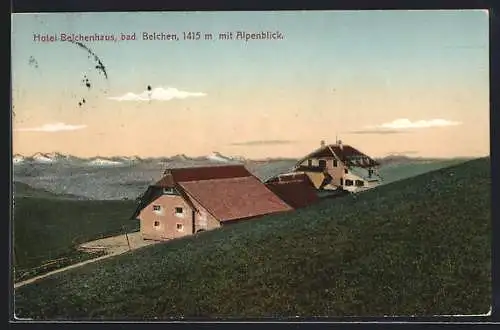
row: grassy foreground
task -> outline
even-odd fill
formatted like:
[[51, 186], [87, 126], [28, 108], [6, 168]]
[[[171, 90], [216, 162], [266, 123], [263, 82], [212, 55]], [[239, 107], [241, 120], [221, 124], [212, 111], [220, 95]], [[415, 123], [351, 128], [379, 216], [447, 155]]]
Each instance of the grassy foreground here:
[[94, 256], [75, 250], [78, 244], [91, 240], [123, 232], [123, 224], [127, 230], [139, 225], [129, 220], [136, 204], [132, 201], [101, 201], [79, 200], [63, 195], [57, 195], [22, 184], [16, 184], [16, 194], [14, 199], [13, 222], [13, 259], [16, 281], [28, 278]]
[[136, 251], [59, 274], [16, 290], [16, 316], [39, 319], [112, 318], [144, 319], [198, 316], [202, 317], [231, 316], [235, 317], [290, 316], [349, 316], [464, 314], [488, 312], [491, 299], [491, 264], [490, 163], [487, 157], [382, 186], [357, 196], [328, 200], [293, 213], [269, 216]]

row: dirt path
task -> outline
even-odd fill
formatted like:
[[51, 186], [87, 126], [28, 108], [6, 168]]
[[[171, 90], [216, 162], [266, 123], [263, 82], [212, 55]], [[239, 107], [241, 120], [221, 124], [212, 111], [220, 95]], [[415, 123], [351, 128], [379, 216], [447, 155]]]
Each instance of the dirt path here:
[[137, 249], [145, 246], [160, 243], [156, 241], [149, 241], [143, 240], [139, 232], [137, 232], [124, 235], [114, 236], [84, 243], [80, 245], [79, 249], [83, 251], [98, 250], [105, 250], [106, 255], [97, 258], [91, 259], [71, 265], [25, 280], [14, 284], [15, 289], [52, 275], [58, 273], [62, 272], [104, 259], [119, 255], [129, 251]]

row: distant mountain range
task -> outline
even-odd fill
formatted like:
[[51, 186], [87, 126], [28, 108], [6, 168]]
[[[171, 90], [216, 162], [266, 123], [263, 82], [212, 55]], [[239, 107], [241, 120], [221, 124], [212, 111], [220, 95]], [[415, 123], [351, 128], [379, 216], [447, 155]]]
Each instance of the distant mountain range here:
[[[34, 163], [41, 164], [61, 163], [103, 167], [104, 166], [122, 166], [131, 165], [135, 163], [160, 162], [167, 163], [192, 163], [190, 164], [208, 163], [212, 164], [217, 163], [235, 163], [258, 162], [281, 161], [289, 161], [294, 159], [276, 157], [257, 160], [255, 159], [247, 159], [243, 157], [229, 157], [215, 151], [208, 155], [196, 157], [191, 157], [184, 154], [180, 154], [168, 157], [157, 157], [141, 158], [137, 156], [92, 157], [86, 158], [63, 154], [57, 152], [47, 153], [38, 152], [32, 155], [28, 156], [17, 154], [13, 155], [13, 164], [17, 165]], [[395, 155], [390, 155], [383, 157], [375, 158], [381, 165], [398, 164], [412, 162], [418, 162], [433, 161], [436, 159], [421, 157], [414, 157], [399, 154]]]
[[[84, 158], [58, 153], [36, 153], [30, 156], [20, 155], [13, 155], [13, 179], [36, 188], [59, 194], [78, 196], [84, 198], [100, 200], [134, 199], [141, 195], [148, 185], [159, 180], [166, 168], [208, 166], [219, 166], [229, 164], [242, 164], [254, 175], [263, 181], [280, 174], [289, 172], [296, 163], [298, 159], [282, 158], [247, 159], [240, 157], [229, 157], [216, 152], [204, 156], [192, 157], [182, 154], [168, 157], [144, 158], [126, 156], [122, 157], [98, 157]], [[398, 155], [376, 159], [381, 163], [382, 175], [387, 182], [392, 181], [431, 169], [439, 168], [446, 161], [407, 157]]]
[[244, 162], [247, 160], [242, 157], [231, 157], [225, 156], [218, 152], [213, 152], [207, 156], [195, 157], [190, 157], [184, 154], [181, 154], [169, 157], [159, 157], [141, 158], [137, 156], [132, 156], [96, 157], [85, 158], [62, 154], [57, 152], [45, 153], [38, 152], [29, 156], [18, 154], [13, 155], [13, 164], [37, 163], [41, 164], [60, 163], [74, 163], [83, 164], [91, 166], [115, 166], [126, 165], [139, 162], [155, 161], [191, 162], [206, 161], [220, 163], [229, 163]]

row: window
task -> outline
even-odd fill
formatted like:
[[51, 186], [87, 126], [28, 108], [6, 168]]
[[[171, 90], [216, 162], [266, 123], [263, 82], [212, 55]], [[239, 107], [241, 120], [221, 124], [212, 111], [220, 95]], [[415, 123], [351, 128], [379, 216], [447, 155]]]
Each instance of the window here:
[[364, 181], [360, 180], [356, 180], [355, 183], [355, 184], [357, 187], [361, 187], [364, 186]]
[[345, 185], [348, 186], [353, 186], [353, 181], [349, 179], [346, 179], [345, 181]]
[[154, 221], [154, 227], [159, 227], [160, 226], [160, 222], [158, 221]]
[[333, 161], [333, 167], [337, 167], [338, 166], [338, 162], [335, 158]]
[[322, 168], [326, 168], [326, 160], [322, 160], [324, 159], [320, 160], [319, 161], [319, 167]]
[[176, 194], [176, 192], [174, 188], [170, 187], [171, 188], [164, 188], [163, 191], [164, 194], [168, 194], [171, 195]]
[[183, 224], [179, 223], [177, 223], [176, 226], [177, 231], [183, 231]]
[[345, 174], [348, 174], [348, 169], [347, 168], [344, 170]]
[[178, 214], [182, 214], [183, 212], [183, 208], [181, 207], [176, 207], [175, 209], [175, 213]]
[[343, 178], [340, 178], [340, 184], [342, 187], [343, 183]]
[[161, 210], [161, 206], [159, 205], [153, 205], [153, 211], [160, 211]]
[[312, 159], [308, 159], [308, 166], [312, 166]]

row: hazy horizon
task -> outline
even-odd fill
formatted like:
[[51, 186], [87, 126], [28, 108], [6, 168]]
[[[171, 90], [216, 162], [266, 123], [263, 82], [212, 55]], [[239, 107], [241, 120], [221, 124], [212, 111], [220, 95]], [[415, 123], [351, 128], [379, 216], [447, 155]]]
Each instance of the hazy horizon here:
[[[127, 155], [120, 155], [120, 154], [104, 156], [100, 155], [80, 156], [68, 153], [64, 153], [56, 151], [49, 152], [37, 152], [30, 154], [13, 153], [12, 156], [21, 156], [27, 158], [29, 158], [38, 154], [47, 155], [59, 154], [63, 156], [69, 156], [82, 159], [101, 158], [107, 158], [111, 159], [113, 158], [128, 157], [132, 158], [137, 157], [141, 159], [170, 158], [178, 156], [184, 156], [191, 159], [207, 157], [215, 154], [219, 154], [224, 157], [232, 158], [236, 160], [239, 158], [250, 160], [280, 159], [299, 159], [307, 156], [307, 154], [297, 157], [267, 156], [254, 158], [250, 157], [246, 157], [239, 155], [228, 155], [220, 153], [216, 151], [207, 154], [193, 155], [187, 154], [185, 153], [159, 156], [149, 156]], [[472, 159], [488, 157], [491, 155], [477, 156], [472, 156], [460, 155], [448, 157], [428, 157], [415, 155], [411, 153], [390, 153], [378, 156], [367, 155], [373, 158], [398, 157], [430, 159]]]
[[[205, 156], [215, 151], [227, 156], [257, 159], [272, 158], [299, 158], [318, 148], [321, 140], [334, 144], [337, 138], [372, 157], [404, 153], [414, 157], [481, 157], [489, 155], [489, 31], [488, 13], [483, 10], [442, 10], [434, 11], [194, 12], [12, 14], [12, 64], [13, 154], [31, 155], [37, 152], [56, 152], [82, 157], [138, 156], [142, 158], [171, 156], [182, 154], [192, 157]], [[103, 41], [81, 42], [102, 61], [106, 76], [96, 69], [96, 61], [88, 51], [74, 43], [34, 41], [44, 35], [79, 34], [91, 35], [95, 33], [118, 36], [136, 32], [137, 41]], [[143, 32], [183, 33], [196, 31], [214, 34], [214, 40], [140, 41]], [[279, 40], [217, 40], [220, 33], [231, 31], [279, 31], [284, 37]]]

